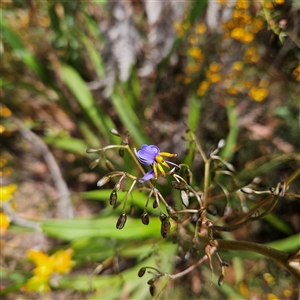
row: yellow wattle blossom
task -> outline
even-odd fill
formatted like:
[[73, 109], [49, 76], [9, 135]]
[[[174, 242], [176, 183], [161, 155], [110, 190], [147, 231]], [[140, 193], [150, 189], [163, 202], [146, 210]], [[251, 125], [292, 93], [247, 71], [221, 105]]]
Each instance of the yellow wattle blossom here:
[[227, 92], [232, 95], [236, 95], [240, 92], [239, 91], [236, 87], [231, 86], [233, 87], [228, 88], [227, 91]]
[[278, 4], [284, 4], [285, 2], [285, 0], [275, 0], [275, 3]]
[[221, 70], [221, 66], [220, 64], [216, 62], [212, 62], [209, 66], [209, 70], [213, 72], [219, 72]]
[[197, 36], [193, 34], [194, 35], [190, 35], [188, 39], [188, 42], [191, 44], [196, 44], [198, 41], [198, 37]]
[[196, 47], [191, 47], [189, 50], [189, 55], [193, 58], [198, 61], [203, 61], [203, 57], [204, 57], [202, 52], [200, 48]]
[[299, 65], [294, 69], [293, 74], [293, 75], [297, 81], [300, 81], [300, 62]]
[[267, 299], [270, 300], [280, 300], [280, 298], [279, 298], [275, 295], [271, 293], [268, 293], [267, 295]]
[[247, 285], [245, 283], [241, 283], [239, 286], [239, 290], [242, 296], [245, 296], [243, 297], [248, 298], [250, 293], [250, 292]]
[[249, 43], [254, 40], [254, 35], [252, 33], [248, 32], [243, 28], [239, 27], [233, 29], [231, 33], [231, 37], [244, 43]]
[[254, 34], [258, 32], [263, 29], [265, 25], [264, 21], [260, 18], [255, 18], [253, 21], [251, 29], [251, 32]]
[[243, 69], [244, 65], [244, 63], [240, 61], [235, 61], [237, 62], [232, 63], [232, 69], [236, 71], [241, 71]]
[[263, 101], [267, 96], [268, 96], [269, 92], [267, 89], [263, 88], [252, 87], [248, 93], [251, 98], [256, 101], [259, 102]]
[[267, 88], [269, 85], [269, 80], [265, 79], [261, 79], [259, 83], [259, 87], [263, 88]]
[[4, 213], [0, 213], [0, 235], [2, 236], [6, 234], [7, 228], [8, 228], [10, 224], [10, 220], [8, 216]]
[[196, 33], [199, 34], [204, 34], [206, 32], [207, 28], [205, 24], [203, 23], [199, 24], [196, 26]]
[[247, 48], [244, 53], [244, 61], [247, 63], [256, 63], [259, 59], [260, 58], [258, 52], [257, 47], [253, 46], [251, 46]]
[[195, 73], [200, 70], [201, 66], [201, 65], [195, 63], [191, 63], [187, 65], [187, 73], [191, 74]]
[[12, 113], [10, 109], [6, 107], [0, 107], [0, 117], [2, 117], [6, 118], [10, 116], [11, 116]]
[[11, 200], [13, 192], [16, 190], [17, 186], [16, 184], [11, 184], [7, 186], [0, 186], [0, 201], [7, 201]]
[[202, 81], [199, 86], [197, 90], [197, 95], [199, 96], [203, 96], [206, 92], [208, 89], [210, 85], [211, 84], [207, 81]]
[[248, 9], [250, 4], [250, 3], [249, 1], [241, 0], [237, 0], [236, 4], [236, 8], [241, 9]]

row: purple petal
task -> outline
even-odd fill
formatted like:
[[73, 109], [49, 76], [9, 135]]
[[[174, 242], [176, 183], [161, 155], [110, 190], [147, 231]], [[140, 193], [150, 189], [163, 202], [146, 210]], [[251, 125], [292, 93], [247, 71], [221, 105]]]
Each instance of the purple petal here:
[[141, 183], [142, 183], [151, 179], [155, 177], [153, 169], [152, 169], [146, 173], [139, 181]]
[[160, 149], [156, 146], [152, 145], [148, 146], [149, 145], [143, 144], [141, 150], [137, 151], [134, 149], [136, 155], [138, 159], [142, 164], [146, 165], [150, 165], [154, 163], [155, 161], [156, 156], [160, 153]]

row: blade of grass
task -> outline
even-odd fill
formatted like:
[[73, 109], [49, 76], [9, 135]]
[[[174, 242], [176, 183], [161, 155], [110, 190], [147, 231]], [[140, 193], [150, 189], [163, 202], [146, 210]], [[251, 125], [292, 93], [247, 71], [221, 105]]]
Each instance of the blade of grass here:
[[119, 141], [116, 137], [110, 134], [110, 129], [116, 127], [112, 121], [109, 116], [102, 112], [96, 104], [94, 99], [91, 93], [87, 87], [85, 83], [78, 73], [71, 67], [67, 65], [62, 65], [60, 70], [62, 78], [75, 97], [85, 114], [89, 117], [91, 121], [99, 131], [104, 136], [108, 137], [114, 143], [118, 143]]

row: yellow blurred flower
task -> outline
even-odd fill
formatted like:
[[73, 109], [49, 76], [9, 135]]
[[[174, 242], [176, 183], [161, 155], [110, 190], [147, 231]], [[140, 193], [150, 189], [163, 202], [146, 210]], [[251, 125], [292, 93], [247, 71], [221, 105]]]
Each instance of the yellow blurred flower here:
[[0, 168], [3, 168], [7, 163], [7, 159], [6, 159], [2, 157], [0, 157]]
[[285, 0], [275, 0], [275, 3], [278, 4], [284, 4], [285, 2]]
[[243, 297], [244, 296], [246, 298], [248, 298], [250, 293], [248, 287], [245, 283], [241, 283], [239, 286], [239, 290]]
[[264, 88], [268, 87], [269, 83], [269, 80], [265, 79], [261, 79], [259, 83], [259, 87]]
[[277, 296], [271, 293], [268, 293], [267, 295], [267, 299], [270, 300], [280, 300]]
[[10, 224], [10, 220], [8, 216], [4, 213], [0, 213], [0, 234], [1, 236], [5, 235], [6, 231]]
[[201, 66], [201, 65], [195, 63], [191, 63], [187, 65], [187, 71], [190, 75], [191, 74], [195, 73], [200, 70]]
[[210, 85], [211, 84], [207, 81], [202, 81], [199, 86], [197, 90], [197, 95], [199, 96], [203, 96], [206, 92], [208, 89]]
[[254, 20], [252, 24], [252, 28], [251, 29], [252, 33], [256, 33], [263, 29], [265, 24], [263, 20], [261, 18], [258, 18], [254, 19]]
[[6, 118], [10, 116], [11, 116], [12, 113], [10, 109], [6, 107], [0, 107], [0, 116]]
[[6, 129], [1, 123], [0, 126], [0, 134], [2, 134]]
[[232, 95], [235, 95], [239, 93], [239, 90], [235, 87], [231, 87], [227, 89], [227, 92]]
[[292, 291], [287, 289], [286, 288], [283, 292], [283, 294], [286, 298], [290, 299], [292, 295]]
[[54, 261], [46, 254], [41, 251], [30, 249], [27, 253], [27, 258], [31, 260], [35, 263], [36, 267], [33, 271], [33, 273], [37, 276], [48, 276], [53, 273], [54, 269]]
[[295, 68], [293, 72], [293, 76], [295, 77], [297, 81], [300, 81], [300, 62], [299, 65]]
[[189, 50], [189, 55], [195, 59], [195, 60], [199, 61], [203, 61], [203, 54], [200, 48], [198, 47], [191, 47]]
[[183, 84], [187, 85], [191, 83], [191, 77], [189, 76], [185, 76], [183, 80]]
[[50, 289], [49, 283], [49, 279], [48, 277], [34, 276], [28, 280], [27, 281], [24, 286], [26, 292], [35, 292], [44, 293], [49, 291]]
[[273, 4], [271, 0], [268, 0], [264, 2], [264, 7], [270, 10], [272, 10], [274, 8]]
[[13, 192], [16, 190], [17, 186], [16, 184], [11, 184], [7, 186], [0, 186], [0, 201], [9, 201], [12, 197]]
[[209, 66], [209, 70], [213, 72], [219, 72], [221, 70], [221, 66], [220, 64], [216, 62], [212, 62]]
[[248, 93], [251, 98], [256, 101], [259, 102], [263, 101], [267, 96], [268, 96], [269, 92], [267, 89], [263, 88], [252, 87]]
[[188, 42], [191, 44], [195, 44], [199, 41], [198, 40], [197, 36], [193, 34], [194, 35], [190, 35], [188, 39]]
[[244, 61], [248, 63], [256, 63], [259, 59], [259, 55], [257, 51], [257, 48], [254, 46], [250, 46], [252, 47], [249, 47], [245, 50], [244, 55]]
[[246, 9], [248, 8], [250, 3], [249, 1], [241, 0], [237, 0], [236, 4], [236, 8], [241, 9]]
[[236, 71], [240, 71], [242, 70], [244, 66], [243, 62], [239, 61], [235, 61], [237, 62], [232, 63], [232, 69]]
[[173, 25], [173, 27], [178, 37], [182, 37], [184, 33], [184, 31], [181, 23], [177, 22], [174, 22]]
[[196, 26], [196, 33], [199, 34], [204, 34], [206, 32], [207, 28], [205, 24], [203, 23], [199, 24]]
[[231, 37], [244, 43], [249, 43], [254, 40], [254, 35], [252, 33], [248, 32], [243, 28], [238, 27], [238, 28], [233, 29], [231, 33]]
[[183, 20], [182, 27], [184, 30], [185, 30], [189, 29], [190, 25], [190, 21], [189, 20], [185, 20], [184, 22]]
[[57, 272], [61, 274], [64, 273], [69, 273], [74, 263], [73, 262], [71, 259], [74, 251], [72, 251], [74, 250], [70, 248], [66, 250], [60, 250], [54, 253], [51, 257], [54, 261], [54, 270]]
[[216, 73], [213, 73], [208, 76], [207, 77], [212, 83], [216, 83], [220, 81], [221, 81], [222, 78], [220, 74]]
[[269, 286], [273, 286], [275, 284], [275, 280], [273, 276], [269, 273], [264, 273], [263, 276], [265, 280]]

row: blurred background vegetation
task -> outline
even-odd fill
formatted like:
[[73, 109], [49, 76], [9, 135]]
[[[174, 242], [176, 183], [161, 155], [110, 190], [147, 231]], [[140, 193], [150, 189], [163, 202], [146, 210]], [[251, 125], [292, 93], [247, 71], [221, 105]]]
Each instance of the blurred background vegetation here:
[[[149, 226], [142, 226], [139, 217], [147, 197], [137, 193], [134, 201], [135, 211], [123, 230], [116, 230], [115, 225], [118, 212], [107, 205], [111, 189], [96, 189], [96, 182], [108, 172], [104, 159], [93, 171], [88, 166], [97, 157], [86, 153], [86, 149], [121, 143], [120, 139], [110, 133], [112, 127], [125, 135], [129, 132], [131, 145], [139, 149], [143, 143], [158, 145], [162, 150], [178, 154], [177, 162], [189, 163], [194, 173], [194, 184], [202, 187], [203, 165], [200, 157], [193, 155], [193, 146], [183, 139], [187, 126], [194, 130], [207, 154], [215, 148], [219, 140], [225, 137], [226, 143], [221, 155], [236, 167], [236, 177], [241, 187], [255, 180], [258, 189], [266, 190], [284, 180], [300, 166], [299, 110], [300, 78], [300, 2], [296, 0], [272, 0], [130, 1], [1, 0], [1, 106], [0, 110], [1, 156], [1, 281], [0, 292], [7, 299], [150, 299], [146, 278], [137, 277], [138, 268], [147, 265], [157, 266], [165, 272], [175, 273], [189, 266], [187, 262], [177, 263], [185, 248], [172, 242], [172, 238], [161, 240], [159, 218], [152, 217]], [[297, 281], [271, 261], [250, 253], [222, 252], [232, 267], [227, 272], [226, 283], [220, 288], [211, 279], [208, 264], [195, 270], [177, 282], [168, 283], [160, 295], [160, 299], [300, 299]], [[300, 204], [297, 198], [283, 198], [267, 218], [223, 237], [269, 244], [280, 250], [295, 253], [300, 247]], [[125, 170], [139, 176], [127, 153], [123, 159], [113, 150], [106, 155], [117, 170]], [[171, 202], [174, 196], [166, 181], [161, 181], [161, 189]], [[224, 214], [226, 203], [224, 197], [214, 202], [220, 215]], [[290, 184], [290, 189], [299, 194], [299, 176]], [[167, 284], [162, 279], [156, 293]], [[238, 206], [232, 199], [232, 210]], [[149, 209], [154, 216], [158, 213]]]

